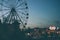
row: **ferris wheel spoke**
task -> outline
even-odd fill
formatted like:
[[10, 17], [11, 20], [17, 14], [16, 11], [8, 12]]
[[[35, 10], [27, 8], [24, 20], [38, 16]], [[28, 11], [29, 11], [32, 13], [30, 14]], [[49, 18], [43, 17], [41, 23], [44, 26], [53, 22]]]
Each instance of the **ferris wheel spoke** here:
[[28, 16], [24, 17], [26, 16], [19, 16], [23, 19], [28, 19], [29, 17]]
[[23, 3], [24, 5], [24, 2], [20, 3], [20, 4], [16, 6], [16, 8], [20, 7]]
[[12, 14], [11, 13], [8, 15], [9, 19], [8, 18], [9, 22], [10, 22], [10, 21], [12, 18], [11, 19], [12, 15], [11, 17]]
[[17, 13], [18, 18], [19, 18], [21, 23], [24, 25], [23, 21], [21, 19]]
[[24, 25], [25, 27], [27, 24], [27, 19], [26, 21], [24, 20], [23, 19]]
[[17, 0], [16, 2], [16, 6], [17, 5], [23, 0]]
[[16, 10], [25, 10], [27, 8], [19, 8]]
[[[12, 23], [14, 22], [15, 19], [16, 21], [15, 17], [16, 16], [14, 16], [11, 14], [10, 13], [9, 19], [9, 23], [13, 22]], [[12, 18], [13, 16], [14, 18]]]
[[1, 1], [8, 5], [8, 1], [4, 0]]
[[20, 4], [19, 3], [18, 4], [19, 0], [17, 0], [16, 5]]
[[25, 12], [17, 11], [23, 15], [28, 16], [30, 14], [26, 13], [23, 13]]
[[10, 19], [12, 14], [11, 13], [7, 16], [6, 20], [8, 23]]
[[0, 9], [0, 11], [6, 11], [11, 9]]
[[17, 12], [24, 13], [26, 14], [27, 12], [27, 10], [17, 10]]
[[21, 15], [27, 19], [30, 17], [28, 17], [29, 13], [25, 13], [21, 12], [18, 12], [18, 15], [20, 13], [20, 17]]
[[11, 10], [9, 9], [1, 9], [4, 10]]
[[9, 12], [10, 11], [6, 12], [6, 13], [2, 15], [2, 17], [8, 14]]
[[[25, 19], [28, 19], [28, 13], [26, 14], [25, 14], [22, 16], [27, 18]], [[22, 14], [21, 13], [21, 15], [22, 15]]]
[[25, 26], [28, 18], [28, 16], [24, 17], [26, 16], [20, 16], [22, 15], [19, 16], [21, 19], [22, 20], [25, 22]]
[[1, 2], [0, 5], [6, 7], [7, 8], [11, 8], [7, 6], [2, 4]]
[[29, 8], [27, 7], [23, 8], [17, 8], [17, 10], [27, 10]]
[[18, 17], [24, 18], [26, 17], [20, 14], [17, 14], [21, 16]]
[[21, 16], [20, 16], [23, 21], [26, 22], [27, 20], [27, 19]]
[[1, 5], [7, 8], [11, 8], [10, 7], [3, 5]]

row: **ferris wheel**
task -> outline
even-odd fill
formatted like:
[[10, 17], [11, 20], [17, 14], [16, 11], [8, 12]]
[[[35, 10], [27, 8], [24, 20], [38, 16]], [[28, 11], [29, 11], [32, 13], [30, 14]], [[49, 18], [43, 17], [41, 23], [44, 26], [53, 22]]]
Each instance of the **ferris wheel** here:
[[20, 24], [20, 26], [24, 26], [24, 28], [27, 24], [27, 21], [29, 17], [27, 16], [29, 16], [28, 9], [27, 1], [25, 0], [0, 0], [0, 14], [2, 15], [0, 15], [3, 20], [3, 22], [12, 24], [16, 19]]

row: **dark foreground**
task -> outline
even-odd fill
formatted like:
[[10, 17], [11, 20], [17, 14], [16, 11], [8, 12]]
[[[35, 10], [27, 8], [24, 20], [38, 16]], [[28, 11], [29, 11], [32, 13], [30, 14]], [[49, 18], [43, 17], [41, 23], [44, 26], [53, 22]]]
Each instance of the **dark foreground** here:
[[[55, 34], [51, 36], [51, 35], [46, 34], [46, 35], [42, 35], [42, 34], [40, 34], [38, 35], [37, 33], [35, 36], [34, 34], [30, 35], [30, 34], [28, 34], [28, 32], [25, 32], [25, 31], [16, 31], [15, 33], [12, 33], [10, 32], [10, 33], [5, 32], [0, 35], [0, 40], [60, 40], [60, 36]], [[39, 36], [40, 35], [40, 36]]]
[[[54, 31], [47, 30], [47, 32], [45, 28], [42, 29], [40, 28], [31, 29], [29, 28], [24, 30], [23, 28], [22, 31], [19, 27], [19, 24], [16, 20], [15, 22], [11, 24], [3, 23], [0, 22], [0, 40], [60, 40], [60, 29], [58, 30], [52, 30]], [[24, 27], [25, 27], [25, 26], [24, 25]]]

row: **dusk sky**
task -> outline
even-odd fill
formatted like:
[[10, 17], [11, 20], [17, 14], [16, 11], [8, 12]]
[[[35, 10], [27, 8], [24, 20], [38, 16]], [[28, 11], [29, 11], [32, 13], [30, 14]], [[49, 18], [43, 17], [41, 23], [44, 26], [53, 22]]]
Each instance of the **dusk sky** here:
[[[44, 27], [48, 27], [50, 25], [55, 25], [56, 20], [57, 21], [60, 21], [60, 0], [27, 0], [28, 5], [29, 9], [29, 16], [28, 23], [27, 27], [31, 27], [31, 28], [35, 27], [39, 27], [43, 28]], [[11, 2], [10, 1], [10, 5], [11, 3], [15, 4], [17, 4], [13, 2], [17, 0], [14, 0], [12, 1], [10, 0]], [[1, 0], [0, 1], [1, 3]], [[6, 1], [7, 1], [8, 0], [6, 0]], [[9, 3], [9, 2], [8, 1], [8, 3]], [[12, 7], [12, 6], [11, 5], [11, 7]]]
[[60, 21], [60, 1], [58, 0], [27, 0], [28, 2], [29, 12], [29, 16], [28, 25], [26, 26], [31, 27], [46, 27], [50, 25], [53, 25], [55, 21]]

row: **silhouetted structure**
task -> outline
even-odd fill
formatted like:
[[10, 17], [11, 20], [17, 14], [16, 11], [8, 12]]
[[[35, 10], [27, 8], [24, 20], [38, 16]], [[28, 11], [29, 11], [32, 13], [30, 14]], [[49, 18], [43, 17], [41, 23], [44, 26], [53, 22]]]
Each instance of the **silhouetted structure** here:
[[[28, 12], [28, 8], [26, 0], [0, 0], [1, 1], [0, 6], [1, 8], [0, 9], [1, 15], [2, 13], [1, 18], [4, 20], [2, 20], [4, 22], [1, 22], [1, 20], [0, 21], [0, 40], [25, 40], [25, 36], [24, 38], [25, 35], [24, 32], [20, 30], [20, 27], [24, 27], [25, 28], [27, 24], [27, 21], [29, 17], [28, 18], [29, 13]], [[9, 11], [8, 12], [8, 10], [9, 10]], [[21, 10], [21, 11], [20, 12], [20, 10]], [[7, 11], [7, 12], [6, 13], [6, 11]]]

